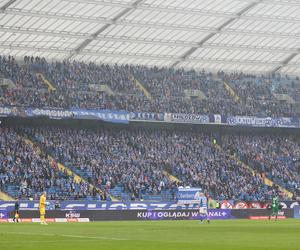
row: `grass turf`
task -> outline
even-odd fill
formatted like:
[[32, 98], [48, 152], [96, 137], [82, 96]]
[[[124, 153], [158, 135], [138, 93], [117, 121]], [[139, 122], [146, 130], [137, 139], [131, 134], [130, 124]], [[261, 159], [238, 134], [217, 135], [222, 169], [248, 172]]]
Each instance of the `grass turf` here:
[[35, 223], [11, 224], [0, 224], [0, 250], [14, 249], [23, 250], [53, 249], [72, 250], [82, 249], [86, 250], [103, 249], [119, 250], [123, 249], [134, 250], [193, 250], [206, 249], [204, 250], [217, 249], [215, 250], [228, 249], [250, 250], [257, 249], [270, 249], [274, 250], [281, 249], [300, 249], [300, 220], [290, 219], [291, 220], [271, 221], [258, 221], [240, 220], [214, 221], [210, 224], [201, 224], [197, 221], [156, 221], [122, 222], [102, 222], [80, 223], [55, 223], [44, 226]]

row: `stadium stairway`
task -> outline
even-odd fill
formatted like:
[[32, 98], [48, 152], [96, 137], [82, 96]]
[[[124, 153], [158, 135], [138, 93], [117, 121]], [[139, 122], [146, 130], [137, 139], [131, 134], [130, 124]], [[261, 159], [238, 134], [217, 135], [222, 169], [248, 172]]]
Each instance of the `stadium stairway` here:
[[137, 80], [132, 74], [128, 77], [130, 77], [130, 79], [133, 83], [133, 84], [139, 88], [150, 101], [152, 98], [151, 94], [150, 93], [139, 80]]
[[0, 190], [0, 200], [9, 201], [15, 200], [11, 197], [11, 196], [4, 192]]
[[48, 86], [48, 91], [51, 92], [49, 91], [54, 91], [57, 89], [52, 85], [54, 84], [52, 84], [46, 79], [42, 73], [36, 73], [36, 75], [37, 77], [42, 79], [44, 83]]
[[170, 180], [177, 183], [182, 181], [179, 180], [179, 179], [166, 171], [163, 171], [164, 173], [168, 178]]
[[[70, 176], [74, 176], [74, 180], [77, 184], [78, 183], [84, 182], [89, 183], [89, 187], [92, 189], [94, 188], [100, 193], [102, 193], [102, 190], [93, 185], [83, 178], [72, 171], [72, 170], [61, 163], [55, 161], [55, 160], [52, 156], [48, 155], [47, 154], [49, 161], [52, 163], [49, 165], [53, 166], [53, 163], [55, 163], [60, 171], [65, 173]], [[32, 145], [33, 147], [37, 152], [38, 153], [42, 153], [42, 151], [38, 145], [29, 139], [23, 137], [25, 142]], [[114, 202], [115, 201], [119, 200], [112, 196], [111, 198]]]
[[[241, 164], [252, 172], [253, 175], [255, 175], [259, 176], [267, 186], [273, 186], [275, 184], [277, 187], [278, 185], [279, 190], [283, 193], [288, 197], [291, 198], [293, 197], [293, 193], [284, 188], [280, 185], [274, 182], [268, 178], [266, 177], [261, 176], [261, 174], [256, 171], [251, 167], [244, 162], [240, 160], [240, 158], [236, 156], [230, 155], [228, 156], [233, 159], [237, 162]], [[222, 147], [220, 145], [216, 144], [216, 146], [218, 149], [223, 151]]]
[[223, 79], [219, 78], [217, 79], [221, 81], [222, 81], [223, 85], [225, 89], [233, 99], [235, 102], [239, 102], [240, 101], [240, 97], [239, 96], [233, 88], [226, 82]]

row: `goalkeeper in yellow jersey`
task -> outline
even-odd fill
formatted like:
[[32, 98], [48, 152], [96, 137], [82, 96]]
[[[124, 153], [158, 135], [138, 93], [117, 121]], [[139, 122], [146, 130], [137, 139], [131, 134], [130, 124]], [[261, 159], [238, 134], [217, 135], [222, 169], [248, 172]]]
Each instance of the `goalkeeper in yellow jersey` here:
[[47, 194], [46, 191], [44, 191], [40, 198], [40, 202], [39, 206], [40, 212], [40, 220], [42, 225], [47, 225], [46, 221], [45, 221], [46, 205], [46, 198]]

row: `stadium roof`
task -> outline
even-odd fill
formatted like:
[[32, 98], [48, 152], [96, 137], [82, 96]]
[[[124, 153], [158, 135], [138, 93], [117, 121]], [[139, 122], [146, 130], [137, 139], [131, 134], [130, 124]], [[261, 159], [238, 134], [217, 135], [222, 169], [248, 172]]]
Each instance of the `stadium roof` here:
[[26, 55], [39, 56], [61, 60], [66, 59], [111, 63], [171, 66], [199, 69], [252, 72], [259, 73], [280, 72], [285, 74], [300, 75], [300, 0], [0, 0], [0, 54], [10, 54], [20, 58]]

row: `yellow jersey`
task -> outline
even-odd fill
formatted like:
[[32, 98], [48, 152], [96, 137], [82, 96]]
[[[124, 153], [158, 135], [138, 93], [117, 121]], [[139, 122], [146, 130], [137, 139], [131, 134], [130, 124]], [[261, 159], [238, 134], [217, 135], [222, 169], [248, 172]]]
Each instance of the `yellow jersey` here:
[[46, 208], [46, 196], [45, 195], [41, 195], [40, 200], [40, 208], [41, 210]]

